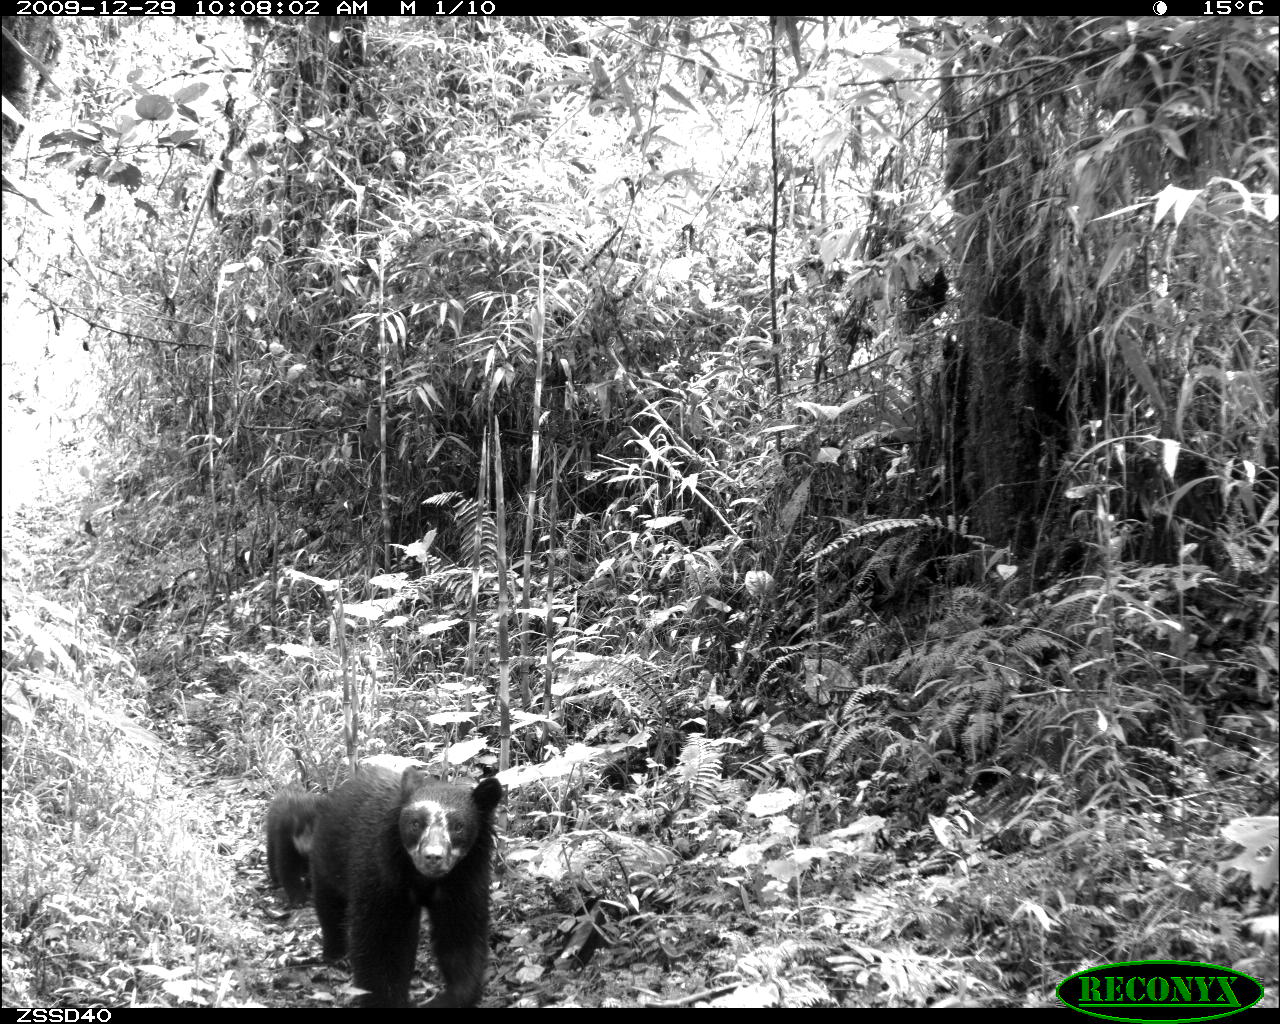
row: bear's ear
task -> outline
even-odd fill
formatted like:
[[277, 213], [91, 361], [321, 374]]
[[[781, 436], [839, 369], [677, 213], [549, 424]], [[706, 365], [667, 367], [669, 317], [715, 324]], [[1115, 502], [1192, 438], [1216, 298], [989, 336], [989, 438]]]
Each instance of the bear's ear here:
[[406, 797], [424, 785], [428, 784], [429, 778], [421, 768], [414, 766], [410, 766], [405, 769], [402, 775], [401, 786], [402, 797]]
[[484, 814], [490, 814], [502, 799], [504, 794], [504, 789], [497, 779], [491, 777], [483, 780], [472, 790], [472, 800], [479, 811]]

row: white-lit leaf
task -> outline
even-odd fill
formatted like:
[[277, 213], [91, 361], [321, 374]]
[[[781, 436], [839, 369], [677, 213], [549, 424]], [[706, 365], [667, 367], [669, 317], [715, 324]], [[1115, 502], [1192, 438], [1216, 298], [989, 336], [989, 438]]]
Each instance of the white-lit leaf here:
[[747, 803], [746, 808], [747, 813], [759, 817], [767, 817], [782, 813], [801, 801], [801, 795], [789, 788], [784, 788], [754, 795]]

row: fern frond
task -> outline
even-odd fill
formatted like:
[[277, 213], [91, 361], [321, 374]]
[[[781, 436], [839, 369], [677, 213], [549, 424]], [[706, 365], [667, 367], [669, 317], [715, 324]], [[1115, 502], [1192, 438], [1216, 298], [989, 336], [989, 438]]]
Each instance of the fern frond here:
[[676, 780], [689, 790], [696, 805], [703, 806], [714, 806], [718, 804], [719, 788], [722, 777], [722, 755], [712, 741], [702, 736], [695, 735], [688, 737], [674, 772]]
[[774, 649], [782, 651], [767, 664], [760, 676], [761, 685], [768, 683], [777, 674], [784, 669], [794, 671], [799, 666], [799, 654], [806, 649], [803, 645], [789, 645], [785, 647]]
[[878, 749], [894, 744], [900, 738], [898, 734], [886, 726], [878, 724], [863, 724], [855, 726], [847, 726], [836, 734], [825, 752], [826, 763], [831, 764], [837, 761], [856, 743], [861, 743], [866, 748], [865, 753], [874, 755]]
[[841, 718], [848, 717], [856, 710], [873, 703], [876, 698], [883, 698], [893, 701], [898, 697], [898, 691], [894, 688], [882, 683], [868, 682], [864, 681], [847, 699], [841, 710]]
[[978, 711], [970, 716], [968, 724], [963, 733], [962, 740], [970, 761], [976, 761], [981, 753], [985, 751], [996, 734], [1000, 717], [987, 711]]
[[877, 535], [913, 528], [926, 524], [926, 519], [886, 519], [862, 524], [854, 527], [845, 535], [854, 538]]
[[422, 500], [421, 504], [428, 507], [452, 508], [459, 499], [463, 499], [463, 495], [459, 492], [444, 492], [430, 496]]

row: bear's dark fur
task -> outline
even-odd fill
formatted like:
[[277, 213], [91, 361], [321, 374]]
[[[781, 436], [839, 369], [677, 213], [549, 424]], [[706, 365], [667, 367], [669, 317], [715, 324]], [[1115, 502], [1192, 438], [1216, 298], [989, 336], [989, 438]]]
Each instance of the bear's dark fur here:
[[453, 1007], [475, 1006], [480, 999], [488, 956], [489, 893], [494, 842], [492, 816], [504, 790], [494, 778], [473, 786], [443, 784], [413, 766], [400, 773], [381, 767], [364, 767], [319, 804], [310, 863], [315, 904], [322, 930], [325, 959], [335, 960], [349, 953], [354, 984], [370, 993], [362, 999], [366, 1005], [406, 1006], [418, 942], [421, 914], [425, 908], [430, 918], [432, 943], [445, 986], [427, 1005]]
[[305, 903], [308, 890], [309, 863], [318, 809], [324, 798], [321, 794], [306, 792], [296, 785], [292, 785], [278, 792], [269, 807], [266, 820], [268, 868], [271, 885], [284, 888], [290, 904]]

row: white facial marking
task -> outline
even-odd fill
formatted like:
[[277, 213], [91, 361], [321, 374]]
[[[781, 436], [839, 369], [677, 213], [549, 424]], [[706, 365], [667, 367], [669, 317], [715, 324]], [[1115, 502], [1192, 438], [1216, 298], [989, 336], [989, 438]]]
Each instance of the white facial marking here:
[[417, 871], [429, 878], [439, 878], [448, 873], [460, 858], [463, 852], [452, 845], [449, 829], [447, 808], [433, 800], [418, 800], [407, 806], [404, 813], [422, 826], [416, 844], [409, 851], [411, 859]]

